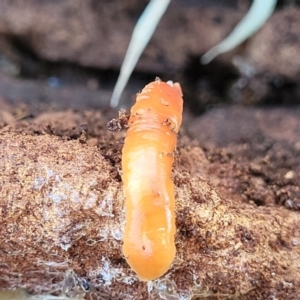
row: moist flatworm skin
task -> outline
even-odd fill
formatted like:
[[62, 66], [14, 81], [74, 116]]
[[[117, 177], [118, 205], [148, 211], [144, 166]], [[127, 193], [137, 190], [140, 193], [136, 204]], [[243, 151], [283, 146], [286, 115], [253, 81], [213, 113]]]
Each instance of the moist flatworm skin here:
[[177, 134], [182, 121], [182, 110], [183, 102], [181, 89], [179, 83], [165, 82], [156, 80], [145, 87], [137, 97], [136, 101], [131, 110], [131, 115], [128, 123], [129, 127], [122, 152], [122, 178], [124, 186], [126, 217], [126, 223], [124, 234], [123, 252], [129, 265], [137, 274], [140, 280], [146, 281], [155, 279], [167, 272], [175, 256], [176, 252], [174, 237], [175, 233], [175, 211], [174, 185], [171, 179], [171, 173], [177, 139]]

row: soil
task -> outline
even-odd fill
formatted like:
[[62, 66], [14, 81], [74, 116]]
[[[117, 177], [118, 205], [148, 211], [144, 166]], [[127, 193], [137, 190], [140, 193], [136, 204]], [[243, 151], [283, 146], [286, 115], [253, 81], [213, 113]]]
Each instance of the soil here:
[[[179, 134], [172, 177], [175, 185], [176, 207], [176, 258], [167, 275], [151, 283], [140, 282], [127, 264], [121, 251], [124, 222], [124, 200], [121, 177], [121, 152], [126, 131], [112, 132], [107, 129], [107, 122], [118, 117], [118, 111], [109, 109], [108, 102], [118, 71], [102, 57], [93, 67], [91, 60], [72, 52], [70, 63], [53, 61], [51, 49], [51, 42], [41, 51], [33, 34], [30, 51], [35, 51], [35, 66], [44, 67], [48, 72], [34, 70], [34, 76], [23, 76], [26, 72], [16, 78], [0, 72], [0, 289], [25, 289], [29, 294], [22, 292], [20, 297], [45, 294], [58, 295], [80, 299], [300, 299], [300, 117], [298, 75], [295, 64], [284, 64], [291, 73], [285, 73], [283, 66], [278, 74], [275, 66], [250, 78], [228, 63], [226, 57], [206, 67], [198, 66], [200, 53], [191, 54], [181, 46], [180, 61], [169, 51], [166, 71], [154, 66], [147, 68], [151, 55], [143, 62], [124, 96], [126, 108], [133, 102], [135, 94], [144, 86], [141, 82], [153, 80], [157, 71], [164, 79], [172, 74], [170, 65], [176, 65], [185, 96], [184, 121]], [[290, 8], [282, 15], [294, 23], [299, 10]], [[68, 48], [73, 49], [72, 39], [68, 39], [67, 48], [58, 48], [65, 59]], [[193, 18], [193, 1], [187, 1], [188, 20]], [[97, 42], [91, 50], [91, 55], [97, 55]], [[27, 35], [16, 26], [14, 34]], [[187, 19], [182, 18], [180, 23], [189, 27]], [[274, 22], [280, 22], [280, 10]], [[29, 22], [27, 30], [36, 30]], [[133, 16], [130, 9], [125, 16]], [[297, 47], [295, 38], [292, 47]], [[219, 26], [216, 20], [214, 30]], [[163, 27], [169, 28], [167, 21]], [[49, 36], [44, 33], [46, 42]], [[10, 12], [14, 15], [13, 5]]]
[[[196, 119], [186, 112], [183, 127], [180, 133], [173, 175], [176, 187], [177, 209], [177, 258], [168, 276], [155, 284], [150, 296], [157, 300], [161, 288], [167, 284], [170, 293], [179, 296], [185, 293], [191, 296], [202, 295], [209, 299], [218, 297], [246, 299], [266, 298], [275, 295], [280, 299], [297, 299], [299, 288], [299, 213], [299, 162], [300, 148], [299, 144], [300, 108], [253, 108], [230, 107], [212, 110]], [[91, 110], [88, 105], [80, 110], [73, 109], [53, 111], [53, 107], [39, 109], [21, 102], [17, 105], [5, 102], [1, 115], [1, 199], [2, 219], [1, 226], [2, 238], [5, 242], [0, 259], [6, 263], [1, 269], [1, 287], [6, 288], [22, 287], [33, 293], [54, 293], [59, 290], [69, 289], [68, 294], [73, 296], [87, 289], [86, 298], [102, 295], [103, 299], [119, 299], [134, 294], [134, 299], [145, 299], [148, 295], [146, 284], [138, 281], [128, 267], [121, 253], [121, 233], [124, 222], [122, 186], [120, 174], [121, 153], [125, 132], [113, 133], [107, 130], [106, 125], [111, 118], [116, 117], [117, 111]]]

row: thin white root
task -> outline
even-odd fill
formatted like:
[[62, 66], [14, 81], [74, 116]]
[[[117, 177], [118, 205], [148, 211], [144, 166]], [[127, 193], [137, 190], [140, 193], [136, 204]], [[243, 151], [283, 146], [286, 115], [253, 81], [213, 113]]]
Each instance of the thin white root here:
[[273, 12], [276, 6], [277, 0], [254, 0], [252, 5], [250, 9], [243, 19], [240, 21], [227, 38], [226, 38], [217, 45], [212, 48], [202, 56], [201, 61], [202, 64], [207, 64], [213, 60], [217, 56], [222, 53], [228, 52], [236, 47], [242, 43], [251, 36], [263, 26]]
[[121, 95], [124, 89], [137, 62], [148, 43], [152, 36], [161, 18], [165, 12], [171, 0], [151, 0], [147, 6], [143, 13], [139, 19], [135, 27], [124, 59], [118, 79], [113, 91], [112, 98], [111, 96], [110, 106], [114, 108], [118, 106]]

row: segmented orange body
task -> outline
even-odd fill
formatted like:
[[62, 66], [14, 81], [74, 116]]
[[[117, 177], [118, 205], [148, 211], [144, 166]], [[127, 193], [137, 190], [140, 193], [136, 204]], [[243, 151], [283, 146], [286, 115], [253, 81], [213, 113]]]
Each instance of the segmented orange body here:
[[131, 110], [131, 115], [128, 123], [129, 127], [122, 152], [122, 178], [124, 185], [126, 217], [126, 223], [124, 234], [123, 252], [128, 263], [141, 280], [153, 280], [163, 275], [169, 268], [175, 256], [176, 252], [174, 237], [175, 233], [175, 211], [174, 185], [171, 179], [171, 173], [177, 139], [177, 134], [182, 121], [182, 108], [183, 104], [181, 87], [178, 83], [166, 82], [156, 80], [145, 87], [137, 97], [136, 102]]

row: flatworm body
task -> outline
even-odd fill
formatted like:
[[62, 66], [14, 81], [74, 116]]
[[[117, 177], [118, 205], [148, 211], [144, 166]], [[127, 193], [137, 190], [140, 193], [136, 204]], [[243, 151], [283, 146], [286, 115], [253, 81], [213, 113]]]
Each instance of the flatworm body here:
[[166, 82], [156, 80], [145, 87], [137, 97], [136, 102], [131, 110], [131, 115], [128, 123], [129, 127], [122, 152], [122, 178], [124, 186], [126, 217], [126, 223], [124, 234], [123, 252], [129, 265], [137, 274], [140, 279], [146, 281], [155, 279], [163, 275], [169, 268], [175, 256], [176, 252], [174, 237], [175, 233], [175, 211], [174, 185], [171, 179], [171, 173], [177, 139], [177, 134], [182, 121], [182, 108], [183, 104], [181, 87], [178, 83]]

